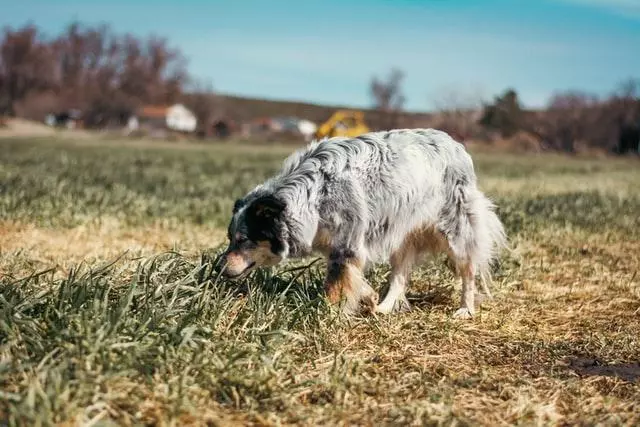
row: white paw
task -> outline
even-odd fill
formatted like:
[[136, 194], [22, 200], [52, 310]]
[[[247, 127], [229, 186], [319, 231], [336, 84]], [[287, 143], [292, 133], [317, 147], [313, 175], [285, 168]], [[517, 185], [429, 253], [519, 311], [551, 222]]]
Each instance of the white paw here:
[[397, 300], [393, 301], [384, 300], [381, 304], [377, 306], [375, 312], [382, 314], [389, 314], [395, 312], [406, 312], [411, 311], [411, 306], [406, 298], [402, 298]]
[[376, 313], [385, 314], [390, 314], [393, 310], [393, 306], [388, 304], [381, 304], [377, 306], [375, 311]]
[[473, 313], [469, 308], [463, 307], [461, 308], [460, 308], [453, 314], [453, 318], [460, 319], [470, 319], [473, 317]]

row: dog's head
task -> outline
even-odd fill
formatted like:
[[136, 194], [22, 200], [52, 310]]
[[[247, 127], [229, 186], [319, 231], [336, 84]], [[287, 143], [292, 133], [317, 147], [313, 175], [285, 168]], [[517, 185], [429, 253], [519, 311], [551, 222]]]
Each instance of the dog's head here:
[[284, 220], [285, 204], [275, 196], [270, 194], [256, 197], [248, 196], [235, 202], [233, 210], [233, 216], [228, 228], [229, 245], [222, 257], [220, 268], [222, 268], [222, 274], [228, 278], [241, 278], [255, 268], [276, 265], [284, 259], [287, 253], [286, 232]]

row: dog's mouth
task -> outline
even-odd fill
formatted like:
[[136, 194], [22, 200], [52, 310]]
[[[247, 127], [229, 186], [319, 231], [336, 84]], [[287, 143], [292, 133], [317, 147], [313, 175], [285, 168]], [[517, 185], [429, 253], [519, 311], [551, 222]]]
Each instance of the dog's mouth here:
[[234, 275], [228, 275], [226, 276], [227, 278], [232, 280], [242, 278], [242, 277], [247, 275], [253, 268], [256, 264], [255, 260], [254, 262], [250, 263], [243, 271]]

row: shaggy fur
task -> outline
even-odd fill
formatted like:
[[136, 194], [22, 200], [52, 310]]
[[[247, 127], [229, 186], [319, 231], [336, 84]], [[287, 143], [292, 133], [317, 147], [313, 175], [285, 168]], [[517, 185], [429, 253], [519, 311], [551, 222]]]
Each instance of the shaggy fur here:
[[[236, 203], [229, 229], [230, 244], [226, 252], [227, 276], [240, 277], [255, 267], [275, 264], [287, 258], [305, 256], [316, 250], [324, 253], [328, 259], [325, 288], [327, 296], [332, 302], [344, 301], [344, 312], [352, 313], [363, 309], [383, 313], [408, 308], [405, 292], [413, 266], [424, 252], [446, 252], [463, 282], [461, 305], [455, 316], [468, 318], [474, 314], [475, 279], [477, 275], [486, 280], [489, 276], [489, 265], [505, 244], [504, 230], [492, 204], [477, 187], [472, 160], [462, 145], [443, 132], [431, 129], [400, 129], [370, 133], [354, 138], [332, 138], [313, 143], [288, 157], [280, 173], [257, 187]], [[392, 269], [387, 296], [377, 305], [377, 293], [367, 284], [362, 272], [367, 263], [390, 262]]]

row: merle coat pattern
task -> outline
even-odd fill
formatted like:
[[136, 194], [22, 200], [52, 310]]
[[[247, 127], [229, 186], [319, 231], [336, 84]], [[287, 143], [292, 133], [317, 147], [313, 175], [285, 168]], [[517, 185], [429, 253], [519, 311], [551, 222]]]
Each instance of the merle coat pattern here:
[[[446, 252], [463, 282], [461, 304], [454, 316], [469, 318], [475, 313], [476, 276], [481, 276], [485, 293], [490, 264], [505, 244], [504, 230], [492, 204], [478, 188], [471, 157], [462, 145], [443, 132], [432, 129], [400, 129], [365, 134], [355, 138], [333, 138], [314, 142], [293, 154], [286, 160], [280, 173], [256, 187], [235, 204], [229, 230], [229, 246], [225, 254], [225, 275], [239, 278], [255, 267], [274, 265], [287, 258], [307, 256], [315, 250], [324, 253], [328, 259], [325, 290], [330, 302], [343, 302], [343, 310], [348, 313], [365, 310], [387, 313], [409, 307], [405, 294], [412, 268], [424, 252]], [[376, 293], [361, 274], [367, 264], [389, 262], [392, 268], [387, 295], [379, 305]]]

